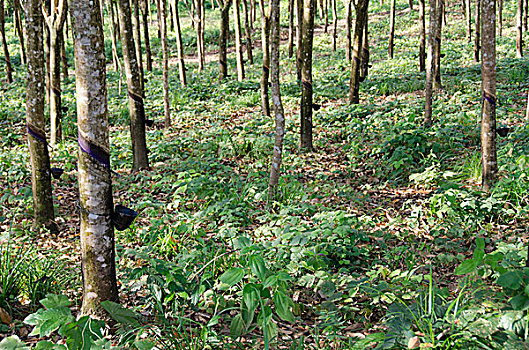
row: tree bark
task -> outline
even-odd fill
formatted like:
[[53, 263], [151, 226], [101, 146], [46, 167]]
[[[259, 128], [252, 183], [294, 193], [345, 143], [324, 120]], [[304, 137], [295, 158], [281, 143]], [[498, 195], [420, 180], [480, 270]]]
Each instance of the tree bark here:
[[163, 89], [164, 111], [164, 124], [165, 128], [169, 128], [171, 125], [170, 100], [169, 91], [169, 76], [168, 59], [167, 30], [167, 0], [161, 0], [161, 19], [160, 26], [162, 38], [162, 49], [163, 61], [162, 65], [163, 83]]
[[236, 52], [237, 73], [238, 81], [241, 82], [243, 81], [245, 77], [243, 57], [242, 42], [242, 37], [240, 21], [240, 4], [241, 0], [234, 0], [234, 16], [235, 36]]
[[5, 21], [4, 4], [4, 0], [0, 0], [0, 35], [2, 40], [2, 44], [3, 48], [5, 61], [6, 65], [6, 72], [7, 80], [8, 84], [13, 82], [12, 72], [13, 70], [11, 64], [7, 43], [5, 31]]
[[442, 88], [441, 79], [441, 50], [442, 36], [443, 16], [444, 0], [441, 0], [436, 3], [438, 7], [436, 12], [438, 16], [435, 37], [435, 53], [434, 55], [436, 68], [435, 71], [434, 81], [433, 85], [434, 89], [438, 89]]
[[259, 2], [261, 13], [261, 18], [262, 26], [261, 31], [263, 59], [263, 66], [261, 78], [261, 100], [262, 114], [265, 116], [270, 116], [269, 92], [268, 81], [269, 83], [270, 51], [269, 45], [270, 35], [270, 13], [266, 11], [264, 0], [259, 0]]
[[50, 165], [50, 160], [46, 140], [45, 130], [46, 126], [44, 113], [45, 79], [45, 70], [43, 40], [43, 19], [40, 0], [26, 0], [25, 7], [26, 28], [28, 51], [26, 113], [26, 119], [28, 134], [27, 138], [28, 142], [32, 174], [31, 178], [32, 183], [34, 221], [34, 228], [44, 227], [55, 233], [58, 231], [54, 218]]
[[285, 116], [281, 98], [279, 73], [280, 69], [280, 0], [271, 0], [271, 87], [271, 91], [276, 125], [275, 132], [275, 141], [273, 151], [268, 190], [268, 199], [271, 200], [275, 197], [277, 190], [282, 160], [283, 143], [285, 131]]
[[500, 38], [502, 36], [503, 26], [503, 0], [498, 0], [498, 34]]
[[221, 81], [228, 76], [227, 62], [227, 45], [229, 34], [229, 11], [231, 4], [231, 0], [219, 0], [220, 4], [221, 18], [220, 24], [219, 47], [219, 80]]
[[360, 50], [362, 46], [364, 29], [368, 14], [368, 6], [369, 0], [359, 0], [355, 6], [356, 15], [355, 28], [353, 47], [353, 56], [351, 62], [351, 71], [349, 89], [349, 100], [350, 104], [358, 104], [359, 100], [360, 67], [361, 62], [360, 57]]
[[[110, 167], [106, 77], [106, 68], [103, 33], [98, 1], [71, 0], [70, 13], [73, 21], [75, 56], [77, 108], [78, 113], [79, 155], [78, 165], [79, 173], [79, 189], [81, 226], [80, 231], [81, 256], [83, 279], [83, 298], [81, 314], [93, 315], [100, 318], [105, 317], [106, 313], [99, 304], [106, 300], [118, 302], [118, 292], [116, 280], [114, 232], [112, 220], [113, 206]], [[91, 152], [96, 152], [103, 161], [95, 159]]]
[[369, 46], [368, 25], [369, 23], [368, 14], [365, 21], [363, 40], [361, 59], [360, 70], [360, 74], [359, 81], [362, 82], [367, 78], [369, 69], [369, 61], [370, 57]]
[[313, 40], [315, 11], [316, 5], [316, 0], [304, 0], [303, 14], [302, 37], [302, 43], [301, 58], [302, 62], [301, 73], [302, 88], [301, 99], [301, 108], [300, 115], [301, 119], [300, 142], [300, 150], [307, 152], [313, 152], [312, 121], [312, 105], [313, 101], [312, 68]]
[[251, 33], [251, 29], [249, 25], [249, 17], [248, 0], [243, 0], [244, 22], [245, 29], [246, 43], [246, 48], [248, 61], [252, 66], [254, 62], [253, 57], [253, 52]]
[[111, 28], [112, 50], [112, 54], [114, 69], [116, 71], [120, 70], [120, 60], [117, 51], [117, 44], [119, 29], [114, 10], [114, 6], [113, 4], [114, 0], [109, 0], [110, 9], [111, 17], [111, 21], [112, 23]]
[[432, 106], [434, 82], [436, 74], [437, 64], [436, 66], [437, 44], [437, 38], [436, 33], [438, 32], [439, 22], [439, 11], [440, 7], [438, 3], [442, 0], [430, 0], [430, 23], [428, 41], [428, 47], [425, 92], [425, 120], [424, 122], [426, 126], [431, 126], [433, 121], [432, 112]]
[[301, 57], [302, 45], [302, 38], [303, 16], [303, 0], [296, 0], [296, 17], [297, 21], [296, 26], [296, 60], [297, 78], [298, 82], [301, 82], [301, 73], [302, 61]]
[[288, 42], [288, 56], [290, 59], [293, 55], [294, 39], [294, 14], [295, 0], [289, 0], [288, 4], [289, 20]]
[[132, 30], [131, 15], [131, 10], [129, 0], [119, 0], [119, 6], [120, 28], [122, 40], [123, 54], [128, 89], [129, 103], [129, 114], [133, 156], [133, 163], [132, 170], [133, 172], [149, 168], [145, 132], [145, 115], [143, 98], [144, 94], [140, 80], [141, 78], [137, 61], [135, 47]]
[[523, 27], [525, 31], [528, 31], [528, 0], [524, 0], [524, 8], [523, 23]]
[[395, 23], [395, 0], [391, 0], [390, 11], [390, 26], [389, 35], [388, 54], [390, 59], [394, 59], [394, 43]]
[[19, 0], [13, 0], [14, 13], [15, 27], [16, 33], [18, 37], [20, 45], [20, 56], [23, 64], [26, 64], [27, 62], [26, 52], [25, 47], [23, 27], [21, 13], [21, 5]]
[[352, 1], [350, 0], [344, 0], [344, 4], [346, 11], [346, 49], [345, 47], [346, 54], [346, 58], [347, 62], [351, 62], [352, 40], [351, 32], [352, 26]]
[[178, 59], [179, 75], [181, 86], [185, 87], [187, 84], [185, 63], [184, 58], [184, 52], [182, 40], [180, 20], [179, 17], [178, 1], [175, 1], [175, 6], [173, 10], [174, 11], [174, 15], [176, 35], [176, 43]]
[[420, 34], [419, 53], [419, 60], [420, 72], [425, 72], [426, 47], [426, 43], [425, 22], [425, 0], [419, 0], [419, 30]]
[[471, 9], [471, 4], [472, 0], [467, 0], [466, 5], [466, 24], [468, 40], [469, 43], [472, 42], [472, 32]]
[[[62, 112], [61, 89], [61, 36], [66, 18], [67, 11], [66, 0], [52, 0], [49, 14], [45, 13], [45, 20], [48, 28], [49, 36], [49, 106], [51, 130], [50, 137], [50, 145], [54, 145], [62, 140]], [[45, 6], [42, 10], [45, 11]]]
[[138, 0], [132, 0], [131, 4], [132, 4], [133, 8], [131, 9], [132, 19], [133, 35], [135, 47], [138, 70], [140, 78], [141, 90], [144, 91], [144, 75], [143, 66], [142, 45], [141, 34], [139, 9], [139, 5]]
[[149, 31], [148, 22], [148, 6], [147, 2], [151, 0], [140, 0], [141, 11], [142, 15], [142, 22], [144, 34], [145, 51], [146, 57], [146, 67], [147, 71], [152, 71], [152, 55], [151, 51]]
[[518, 0], [517, 17], [517, 21], [516, 30], [517, 34], [516, 41], [516, 57], [519, 58], [523, 57], [523, 0]]
[[332, 51], [335, 52], [337, 47], [337, 27], [338, 23], [337, 6], [337, 0], [331, 0], [332, 13], [333, 19], [333, 23], [332, 42]]
[[475, 25], [475, 29], [474, 50], [474, 62], [478, 64], [480, 57], [481, 36], [480, 32], [481, 12], [480, 10], [481, 6], [481, 0], [476, 0], [476, 6]]
[[483, 47], [482, 52], [482, 95], [483, 93], [482, 106], [481, 141], [482, 161], [482, 189], [489, 193], [497, 179], [497, 170], [498, 172], [496, 149], [496, 112], [495, 108], [496, 100], [496, 55], [495, 32], [495, 0], [483, 0], [482, 9], [482, 43]]
[[204, 18], [204, 0], [194, 0], [195, 12], [196, 10], [196, 16], [193, 22], [196, 24], [197, 47], [198, 61], [198, 71], [201, 72], [204, 68], [205, 61], [204, 52], [204, 38], [203, 34]]

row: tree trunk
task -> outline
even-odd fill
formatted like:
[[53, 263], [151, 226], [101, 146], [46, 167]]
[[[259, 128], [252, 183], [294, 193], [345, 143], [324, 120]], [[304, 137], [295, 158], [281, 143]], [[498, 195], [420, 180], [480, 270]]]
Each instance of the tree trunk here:
[[184, 57], [184, 52], [182, 40], [180, 20], [179, 17], [178, 1], [175, 1], [174, 14], [175, 25], [176, 33], [176, 44], [178, 57], [179, 71], [179, 77], [181, 85], [184, 87], [187, 85], [186, 72]]
[[419, 53], [419, 60], [420, 72], [425, 72], [426, 47], [426, 43], [425, 22], [425, 0], [419, 0], [419, 30], [420, 34]]
[[83, 298], [81, 314], [93, 315], [100, 318], [105, 317], [106, 313], [99, 304], [106, 300], [118, 302], [118, 292], [116, 280], [114, 232], [112, 220], [113, 206], [110, 168], [108, 119], [106, 81], [106, 68], [103, 33], [98, 1], [71, 0], [70, 12], [73, 22], [75, 55], [78, 132], [80, 145], [78, 163], [79, 174], [80, 230], [81, 259], [83, 278]]
[[283, 142], [285, 131], [285, 116], [281, 98], [279, 73], [280, 67], [280, 0], [271, 0], [271, 87], [271, 91], [276, 125], [275, 134], [275, 141], [273, 151], [268, 190], [268, 200], [271, 201], [276, 195], [278, 184], [282, 159]]
[[152, 55], [151, 51], [149, 31], [148, 22], [148, 8], [147, 2], [151, 0], [140, 0], [140, 3], [142, 15], [142, 22], [144, 34], [144, 38], [146, 58], [146, 68], [148, 71], [152, 71]]
[[428, 41], [427, 64], [425, 90], [425, 126], [431, 126], [433, 119], [432, 114], [433, 86], [436, 74], [435, 70], [437, 69], [436, 62], [436, 34], [439, 20], [438, 11], [439, 8], [438, 3], [442, 0], [430, 0], [430, 23]]
[[54, 212], [51, 180], [50, 163], [45, 132], [46, 126], [44, 114], [45, 78], [45, 71], [43, 41], [43, 20], [40, 0], [27, 0], [25, 4], [25, 17], [28, 51], [27, 82], [26, 111], [27, 135], [32, 174], [31, 178], [32, 183], [34, 221], [34, 228], [46, 227], [56, 234], [58, 230], [54, 220]]
[[60, 42], [60, 55], [61, 61], [62, 75], [63, 79], [67, 79], [69, 75], [68, 70], [69, 67], [68, 62], [65, 45], [66, 45], [66, 41], [64, 33], [68, 31], [65, 27], [62, 31], [58, 33]]
[[23, 27], [21, 13], [21, 8], [20, 1], [18, 0], [13, 0], [14, 13], [15, 27], [16, 33], [18, 37], [20, 45], [20, 56], [23, 64], [26, 64], [27, 62], [25, 46], [24, 37]]
[[254, 63], [252, 49], [253, 51], [252, 45], [251, 30], [249, 24], [249, 17], [248, 0], [243, 0], [244, 22], [245, 28], [246, 44], [246, 48], [248, 60], [251, 66]]
[[302, 61], [301, 57], [302, 45], [302, 38], [303, 16], [303, 0], [296, 0], [296, 17], [297, 21], [296, 32], [296, 60], [297, 78], [298, 82], [301, 82], [301, 73]]
[[243, 57], [242, 42], [242, 38], [240, 22], [240, 4], [241, 0], [234, 0], [234, 16], [235, 36], [236, 52], [235, 50], [236, 57], [237, 69], [237, 73], [238, 81], [241, 82], [243, 81], [245, 77]]
[[204, 54], [203, 31], [204, 22], [203, 13], [204, 13], [203, 8], [203, 4], [204, 0], [194, 0], [194, 4], [196, 12], [196, 16], [194, 21], [196, 25], [197, 46], [198, 62], [198, 71], [201, 72], [204, 68], [205, 61]]
[[336, 51], [337, 43], [337, 27], [338, 23], [337, 6], [337, 0], [331, 0], [332, 13], [333, 19], [333, 24], [332, 43], [332, 51], [334, 52]]
[[288, 4], [289, 20], [288, 42], [288, 56], [290, 59], [293, 55], [294, 39], [294, 14], [295, 0], [289, 0]]
[[368, 4], [369, 0], [359, 0], [355, 7], [356, 14], [355, 29], [353, 47], [353, 57], [351, 61], [351, 72], [349, 90], [349, 100], [350, 104], [359, 104], [360, 65], [360, 50], [362, 46], [364, 29], [368, 14]]
[[352, 40], [351, 32], [352, 24], [352, 1], [350, 0], [344, 0], [344, 5], [346, 9], [346, 49], [345, 47], [346, 54], [346, 58], [347, 62], [351, 62]]
[[144, 89], [144, 74], [143, 67], [142, 46], [140, 22], [139, 7], [138, 0], [132, 0], [132, 4], [133, 8], [131, 11], [133, 10], [132, 16], [133, 34], [134, 41], [138, 68], [140, 79], [141, 89], [143, 93]]
[[267, 13], [265, 7], [264, 0], [259, 0], [259, 2], [261, 13], [262, 30], [261, 33], [262, 42], [263, 62], [263, 66], [261, 78], [261, 100], [262, 114], [265, 116], [270, 116], [269, 94], [268, 81], [269, 83], [270, 51], [269, 45], [270, 35], [270, 13]]
[[390, 24], [389, 37], [388, 54], [390, 59], [394, 59], [394, 43], [395, 23], [395, 0], [391, 0], [390, 11]]
[[409, 5], [410, 11], [413, 11], [413, 0], [409, 0]]
[[67, 10], [66, 5], [66, 1], [52, 0], [50, 3], [50, 12], [44, 17], [48, 28], [49, 38], [49, 89], [49, 106], [51, 130], [50, 137], [50, 145], [54, 145], [62, 140], [62, 117], [61, 86], [61, 34], [65, 23]]
[[517, 24], [516, 29], [517, 33], [516, 42], [516, 57], [519, 58], [523, 57], [523, 0], [518, 0], [517, 19]]
[[110, 9], [112, 25], [111, 26], [112, 51], [112, 56], [113, 60], [114, 70], [117, 71], [120, 69], [120, 60], [117, 51], [117, 36], [119, 32], [118, 24], [116, 21], [116, 17], [114, 11], [114, 6], [113, 4], [114, 0], [109, 0]]
[[313, 44], [314, 20], [316, 4], [316, 0], [304, 0], [303, 14], [302, 37], [302, 47], [301, 54], [302, 64], [301, 71], [302, 89], [300, 118], [301, 116], [300, 148], [302, 151], [309, 152], [313, 151], [312, 122], [313, 85], [312, 84], [312, 64]]
[[435, 53], [434, 55], [436, 68], [435, 71], [434, 81], [433, 85], [434, 89], [438, 89], [442, 88], [441, 79], [441, 51], [442, 33], [442, 29], [443, 17], [442, 17], [444, 5], [444, 0], [440, 0], [436, 3], [438, 7], [436, 11], [438, 17], [436, 30], [435, 37]]
[[123, 54], [128, 89], [129, 103], [129, 114], [133, 156], [133, 163], [132, 170], [133, 172], [149, 168], [145, 132], [145, 115], [143, 97], [144, 96], [140, 80], [141, 78], [136, 57], [136, 50], [132, 31], [131, 14], [131, 10], [129, 0], [119, 0], [119, 6], [120, 28], [122, 40]]
[[524, 0], [524, 5], [523, 26], [523, 30], [528, 31], [528, 0]]
[[168, 59], [167, 30], [167, 0], [161, 0], [161, 14], [160, 29], [162, 37], [162, 59], [163, 89], [164, 111], [164, 124], [165, 128], [169, 128], [171, 125], [170, 100], [169, 91], [169, 76]]
[[329, 0], [324, 0], [325, 12], [325, 23], [324, 32], [327, 33], [328, 33], [329, 17], [328, 10]]
[[481, 6], [481, 0], [476, 0], [475, 12], [475, 28], [474, 49], [474, 63], [478, 63], [480, 59], [480, 48], [481, 42], [480, 44], [481, 39], [480, 36], [481, 36], [480, 32], [481, 12], [480, 10]]
[[219, 80], [221, 81], [228, 76], [227, 62], [227, 45], [229, 34], [229, 11], [231, 4], [231, 0], [221, 0], [220, 8], [221, 14], [220, 28], [219, 43]]
[[498, 33], [500, 37], [502, 36], [503, 26], [503, 0], [498, 0], [498, 23]]
[[482, 52], [482, 94], [483, 98], [482, 103], [481, 140], [482, 162], [482, 189], [489, 193], [496, 181], [498, 168], [497, 164], [496, 145], [496, 113], [495, 109], [496, 97], [496, 55], [495, 32], [495, 0], [483, 0], [482, 9], [482, 43], [483, 47]]
[[466, 24], [468, 40], [469, 43], [472, 42], [472, 32], [471, 9], [471, 4], [472, 0], [467, 0], [466, 5]]
[[0, 32], [4, 54], [4, 55], [6, 66], [7, 83], [12, 83], [13, 81], [12, 72], [12, 68], [7, 43], [5, 31], [5, 21], [4, 4], [4, 0], [0, 0]]
[[359, 81], [362, 82], [367, 78], [369, 69], [369, 60], [370, 56], [369, 47], [369, 38], [368, 33], [369, 35], [368, 28], [369, 20], [367, 15], [366, 17], [364, 29], [363, 41], [361, 59], [360, 70], [360, 74]]

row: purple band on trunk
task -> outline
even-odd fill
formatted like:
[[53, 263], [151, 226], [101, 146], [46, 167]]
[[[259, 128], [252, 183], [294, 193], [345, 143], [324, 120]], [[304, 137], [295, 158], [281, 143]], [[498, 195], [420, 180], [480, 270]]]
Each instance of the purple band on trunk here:
[[129, 90], [128, 91], [128, 96], [134, 100], [134, 101], [143, 105], [143, 99], [142, 97], [135, 94]]
[[27, 124], [27, 130], [29, 134], [39, 141], [47, 145], [47, 141], [45, 135], [41, 134], [38, 130], [33, 129], [33, 127], [29, 124]]
[[78, 143], [81, 150], [97, 161], [110, 171], [113, 174], [119, 176], [116, 172], [112, 171], [110, 165], [110, 155], [102, 148], [92, 143], [88, 140], [79, 135], [78, 139]]
[[483, 98], [491, 104], [491, 105], [495, 106], [496, 104], [496, 98], [490, 94], [489, 94], [485, 92], [483, 94]]

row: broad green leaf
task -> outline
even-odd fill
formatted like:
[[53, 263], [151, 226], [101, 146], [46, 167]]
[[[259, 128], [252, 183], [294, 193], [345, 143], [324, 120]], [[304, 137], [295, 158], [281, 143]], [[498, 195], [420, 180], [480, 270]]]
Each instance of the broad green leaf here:
[[275, 291], [274, 298], [275, 310], [278, 316], [282, 319], [288, 322], [294, 323], [295, 319], [293, 314], [291, 310], [294, 304], [292, 300], [286, 295], [281, 291]]
[[253, 320], [255, 311], [259, 304], [260, 293], [259, 292], [255, 285], [251, 284], [246, 284], [243, 289], [243, 318], [246, 324], [247, 325], [251, 324]]
[[277, 284], [278, 278], [278, 276], [276, 275], [269, 275], [264, 281], [262, 285], [263, 285], [263, 288], [268, 288]]
[[272, 321], [266, 324], [266, 326], [268, 342], [274, 342], [278, 336], [278, 327], [276, 323], [272, 320]]
[[48, 294], [47, 294], [45, 299], [40, 300], [40, 303], [47, 309], [49, 309], [61, 307], [68, 307], [71, 303], [68, 299], [68, 297], [64, 295]]
[[235, 248], [242, 249], [248, 247], [252, 245], [252, 242], [246, 237], [240, 237], [236, 239], [234, 246]]
[[510, 271], [503, 274], [498, 278], [497, 283], [503, 287], [515, 290], [519, 288], [522, 284], [522, 280], [519, 275], [520, 274], [516, 271]]
[[136, 327], [140, 325], [137, 319], [137, 315], [132, 311], [123, 307], [119, 304], [111, 301], [102, 301], [101, 305], [110, 315], [114, 320], [122, 324], [129, 325]]
[[259, 255], [254, 254], [250, 256], [249, 260], [251, 271], [263, 282], [266, 278], [267, 273], [267, 269], [265, 265], [264, 259]]
[[512, 306], [514, 310], [521, 311], [523, 311], [529, 309], [529, 298], [524, 294], [519, 294], [510, 299], [509, 301]]
[[149, 350], [153, 349], [156, 345], [155, 343], [149, 340], [136, 340], [135, 339], [134, 344], [138, 350]]
[[62, 326], [66, 324], [75, 320], [75, 318], [71, 315], [71, 311], [65, 307], [59, 307], [50, 309], [44, 311], [41, 316], [43, 321], [40, 325], [40, 335], [44, 337], [47, 336], [58, 329]]
[[0, 350], [29, 350], [30, 348], [25, 343], [21, 342], [18, 336], [14, 335], [13, 336], [7, 337], [3, 339], [0, 343]]
[[529, 296], [529, 283], [524, 289], [524, 294], [525, 292], [526, 296]]
[[241, 336], [243, 331], [244, 326], [244, 322], [241, 314], [237, 314], [232, 320], [230, 326], [230, 336], [233, 338], [237, 338]]
[[476, 269], [476, 265], [474, 260], [472, 259], [467, 259], [469, 260], [464, 260], [456, 269], [454, 273], [457, 275], [461, 275], [466, 274], [472, 272]]
[[39, 341], [36, 346], [35, 349], [36, 350], [67, 350], [66, 346], [62, 345], [63, 344], [58, 345], [53, 343], [49, 341]]
[[476, 248], [474, 251], [473, 255], [473, 259], [475, 266], [478, 266], [483, 260], [485, 253], [483, 249]]
[[482, 250], [484, 250], [485, 246], [485, 242], [483, 238], [481, 237], [477, 237], [476, 240], [476, 245], [477, 249]]
[[269, 306], [265, 305], [261, 310], [258, 315], [257, 319], [257, 323], [261, 326], [271, 321], [273, 315], [272, 314], [272, 310]]
[[222, 274], [219, 278], [220, 281], [230, 286], [232, 286], [238, 283], [243, 279], [244, 275], [244, 270], [241, 268], [231, 268]]

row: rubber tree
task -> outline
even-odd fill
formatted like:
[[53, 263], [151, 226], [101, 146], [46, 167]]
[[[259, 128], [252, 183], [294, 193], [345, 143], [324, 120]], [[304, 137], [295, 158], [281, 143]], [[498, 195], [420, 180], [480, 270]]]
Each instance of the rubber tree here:
[[419, 0], [419, 35], [420, 39], [419, 46], [419, 72], [425, 72], [426, 50], [426, 42], [425, 19], [425, 0]]
[[370, 60], [369, 41], [369, 34], [368, 27], [369, 21], [368, 16], [365, 21], [364, 32], [362, 42], [363, 42], [362, 46], [360, 68], [360, 72], [359, 81], [362, 82], [367, 78], [369, 70], [370, 65], [369, 60]]
[[498, 34], [501, 38], [502, 35], [503, 27], [503, 0], [498, 0]]
[[244, 64], [243, 57], [242, 40], [242, 36], [240, 20], [241, 16], [240, 15], [240, 8], [241, 0], [234, 0], [234, 16], [235, 38], [235, 49], [237, 69], [237, 77], [239, 82], [243, 81], [245, 77]]
[[44, 19], [47, 25], [49, 38], [49, 97], [50, 129], [50, 144], [54, 145], [62, 139], [62, 120], [61, 77], [61, 50], [63, 37], [62, 33], [67, 13], [66, 0], [51, 0], [50, 5], [50, 11], [48, 15], [45, 5], [42, 8], [45, 15]]
[[359, 0], [355, 5], [356, 18], [355, 25], [355, 29], [353, 41], [353, 54], [351, 62], [351, 70], [349, 88], [349, 103], [354, 104], [359, 103], [360, 68], [361, 62], [360, 56], [363, 43], [363, 36], [368, 14], [368, 8], [369, 0]]
[[18, 37], [20, 46], [20, 56], [23, 64], [27, 64], [27, 59], [26, 54], [24, 37], [23, 26], [21, 12], [23, 11], [21, 8], [20, 0], [13, 0], [14, 17], [15, 23], [15, 27], [16, 33]]
[[138, 70], [140, 77], [140, 81], [142, 92], [144, 89], [144, 80], [143, 61], [142, 48], [141, 29], [139, 9], [139, 0], [131, 0], [131, 14], [133, 33], [133, 37], [136, 55]]
[[260, 86], [261, 88], [261, 101], [262, 115], [266, 116], [270, 116], [269, 92], [270, 56], [270, 49], [269, 45], [270, 35], [270, 11], [265, 8], [264, 0], [259, 0], [259, 4], [261, 13], [261, 37], [263, 57], [262, 64], [262, 70]]
[[497, 178], [498, 167], [497, 163], [496, 144], [496, 52], [495, 34], [496, 36], [495, 0], [482, 0], [482, 24], [481, 28], [482, 34], [482, 111], [481, 134], [482, 170], [482, 186], [483, 190], [489, 192], [492, 188]]
[[285, 120], [284, 109], [282, 103], [280, 88], [280, 4], [280, 0], [271, 0], [271, 36], [270, 40], [271, 44], [271, 91], [275, 121], [275, 139], [272, 158], [268, 190], [268, 199], [271, 200], [275, 197], [277, 190], [280, 173], [280, 169], [282, 161], [283, 144], [285, 132]]
[[163, 86], [164, 124], [165, 128], [169, 128], [171, 125], [170, 100], [169, 91], [169, 79], [168, 58], [167, 27], [167, 0], [160, 0], [161, 4], [160, 25], [160, 30], [162, 38], [162, 64]]
[[204, 0], [194, 0], [193, 4], [195, 8], [195, 15], [193, 18], [193, 22], [196, 28], [197, 43], [198, 65], [198, 71], [201, 72], [204, 68], [205, 61], [204, 32], [205, 21], [204, 18]]
[[466, 0], [466, 26], [468, 41], [469, 43], [472, 42], [472, 21], [471, 19], [472, 15], [471, 6], [472, 0]]
[[132, 143], [133, 162], [132, 171], [137, 171], [149, 168], [145, 131], [145, 114], [143, 96], [143, 90], [141, 82], [141, 77], [138, 66], [132, 30], [130, 0], [119, 0], [119, 6], [120, 28], [122, 43], [124, 63], [127, 82], [129, 102], [129, 112], [130, 128]]
[[303, 0], [296, 0], [296, 62], [297, 76], [298, 82], [301, 82], [301, 73], [302, 61], [301, 57], [302, 47], [302, 38], [303, 16]]
[[120, 70], [121, 65], [120, 64], [120, 60], [117, 51], [117, 45], [119, 30], [119, 26], [116, 20], [116, 18], [114, 8], [114, 0], [109, 0], [109, 6], [111, 17], [111, 27], [112, 57], [114, 68], [115, 72], [116, 71]]
[[229, 36], [229, 11], [231, 4], [231, 0], [219, 0], [219, 7], [221, 14], [220, 26], [219, 45], [219, 80], [221, 81], [226, 78], [228, 74], [227, 63], [227, 44]]
[[5, 19], [4, 4], [4, 0], [0, 0], [0, 34], [2, 42], [3, 52], [6, 65], [6, 74], [8, 84], [13, 82], [12, 72], [13, 70], [11, 64], [9, 52], [7, 44], [5, 29]]
[[395, 25], [395, 12], [396, 0], [391, 0], [390, 5], [390, 21], [388, 49], [388, 55], [390, 59], [394, 59], [394, 47]]
[[187, 80], [185, 70], [186, 72], [184, 57], [184, 52], [182, 38], [180, 21], [178, 5], [178, 1], [174, 0], [173, 15], [175, 23], [175, 34], [177, 53], [178, 64], [179, 76], [181, 86], [187, 86]]
[[28, 137], [27, 136], [30, 157], [33, 200], [34, 228], [46, 227], [53, 232], [58, 232], [54, 219], [50, 165], [50, 161], [45, 133], [46, 125], [44, 113], [45, 97], [45, 67], [43, 31], [44, 20], [41, 10], [41, 0], [25, 0], [25, 22], [27, 37], [28, 53], [26, 101], [26, 118]]
[[333, 25], [332, 38], [332, 52], [336, 51], [337, 43], [337, 31], [338, 25], [337, 4], [337, 0], [331, 0], [331, 4], [333, 20], [332, 27]]
[[442, 87], [441, 80], [441, 52], [442, 34], [443, 18], [444, 0], [441, 0], [437, 2], [438, 9], [437, 7], [436, 13], [438, 17], [437, 20], [437, 25], [435, 35], [435, 47], [434, 62], [436, 66], [434, 78], [434, 84], [433, 82], [434, 88], [438, 89]]
[[523, 0], [519, 0], [517, 1], [518, 5], [517, 7], [516, 22], [516, 31], [517, 35], [516, 38], [516, 57], [519, 58], [523, 57], [523, 8], [524, 2]]
[[301, 122], [300, 135], [300, 150], [307, 152], [313, 151], [312, 122], [313, 88], [312, 73], [313, 38], [314, 30], [314, 21], [316, 6], [316, 0], [304, 0], [303, 13], [302, 35], [301, 52], [301, 101], [300, 118]]
[[294, 16], [295, 4], [295, 0], [289, 0], [288, 5], [289, 20], [288, 39], [288, 56], [290, 59], [293, 55], [294, 39], [295, 32], [294, 25]]
[[147, 71], [152, 71], [152, 55], [150, 43], [149, 28], [148, 23], [149, 25], [148, 19], [149, 11], [148, 13], [149, 7], [147, 2], [151, 0], [139, 0], [139, 4], [141, 8], [142, 22], [142, 26], [144, 34], [145, 53], [146, 59], [146, 67]]
[[89, 1], [81, 0], [70, 0], [70, 14], [72, 18], [75, 58], [77, 111], [79, 146], [78, 166], [79, 180], [80, 238], [83, 290], [81, 314], [105, 318], [106, 314], [101, 306], [101, 302], [107, 300], [118, 302], [118, 291], [116, 279], [114, 229], [112, 221], [113, 207], [109, 149], [109, 136], [106, 79], [106, 61], [105, 57], [103, 31], [98, 0]]
[[439, 12], [440, 8], [439, 2], [443, 0], [430, 0], [430, 23], [428, 39], [427, 63], [426, 70], [425, 97], [425, 117], [424, 122], [426, 126], [430, 126], [432, 123], [432, 110], [433, 90], [437, 67], [436, 62], [437, 48], [436, 50], [437, 40], [437, 33], [439, 32], [438, 27], [440, 27], [440, 19]]
[[[345, 46], [346, 58], [347, 62], [351, 62], [352, 40], [351, 32], [352, 24], [352, 0], [343, 0], [344, 5], [346, 12], [345, 16], [346, 34], [346, 48]], [[357, 6], [359, 5], [354, 5]]]
[[245, 31], [246, 49], [248, 61], [252, 66], [254, 62], [253, 57], [253, 50], [252, 43], [251, 30], [249, 22], [249, 15], [248, 0], [242, 0], [243, 5], [244, 23]]
[[481, 0], [476, 0], [475, 11], [476, 9], [475, 20], [475, 27], [474, 48], [474, 63], [478, 63], [480, 58], [481, 38], [480, 24], [481, 20]]

